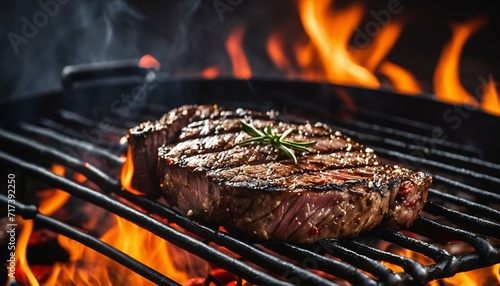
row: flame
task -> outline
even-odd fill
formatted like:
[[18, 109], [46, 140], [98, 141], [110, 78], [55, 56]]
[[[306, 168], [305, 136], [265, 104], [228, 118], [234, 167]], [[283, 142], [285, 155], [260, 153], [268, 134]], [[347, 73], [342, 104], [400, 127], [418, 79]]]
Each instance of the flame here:
[[127, 190], [133, 193], [139, 195], [143, 193], [137, 190], [132, 187], [132, 179], [134, 172], [134, 166], [132, 158], [132, 153], [131, 146], [128, 146], [127, 155], [124, 162], [121, 172], [121, 176], [120, 177], [122, 186]]
[[497, 90], [496, 89], [495, 83], [492, 77], [490, 76], [488, 81], [487, 83], [483, 83], [483, 94], [481, 104], [481, 108], [488, 112], [498, 116], [500, 116], [500, 96]]
[[302, 23], [318, 55], [327, 80], [340, 84], [357, 85], [372, 88], [378, 88], [380, 85], [378, 80], [372, 72], [356, 63], [348, 51], [348, 43], [352, 35], [352, 32], [360, 22], [364, 9], [361, 4], [356, 3], [340, 11], [329, 9], [334, 1], [313, 1], [303, 0], [299, 2], [299, 11]]
[[[20, 269], [25, 275], [30, 285], [40, 285], [29, 267], [27, 260], [26, 252], [29, 239], [32, 232], [34, 224], [32, 220], [24, 220], [20, 219], [23, 225], [16, 247], [18, 250], [16, 254]], [[70, 196], [68, 193], [58, 189], [54, 189], [52, 195], [47, 199], [41, 202], [38, 208], [39, 212], [45, 215], [49, 216], [62, 207], [66, 203]], [[65, 168], [60, 165], [53, 165], [50, 170], [54, 173], [60, 176], [64, 176], [65, 172]]]
[[394, 20], [381, 29], [377, 37], [371, 42], [369, 46], [362, 50], [356, 55], [355, 55], [358, 62], [372, 72], [378, 71], [385, 76], [391, 81], [393, 89], [402, 93], [409, 94], [417, 94], [422, 92], [422, 89], [412, 73], [400, 66], [388, 61], [384, 61], [390, 51], [401, 34], [403, 27], [403, 22]]
[[443, 285], [450, 286], [473, 285], [500, 285], [500, 263], [492, 266], [484, 268], [472, 270], [471, 271], [458, 273], [451, 277], [437, 280], [430, 283], [429, 282], [429, 286], [438, 286]]
[[16, 254], [16, 259], [18, 264], [21, 269], [25, 274], [28, 281], [30, 285], [34, 286], [39, 284], [33, 273], [30, 269], [27, 260], [26, 252], [29, 238], [33, 229], [33, 220], [28, 220], [18, 219], [23, 225], [23, 227], [16, 243], [16, 247], [17, 251]]
[[[54, 269], [52, 275], [47, 282], [47, 285], [112, 285], [118, 284], [127, 285], [151, 285], [153, 284], [134, 272], [125, 268], [114, 261], [91, 249], [77, 242], [63, 236], [59, 236], [58, 239], [60, 245], [67, 250], [70, 255], [69, 262], [59, 262], [54, 265]], [[109, 244], [176, 281], [180, 282], [188, 280], [186, 272], [178, 270], [168, 251], [169, 245], [165, 240], [156, 236], [134, 224], [115, 215], [116, 224], [103, 235], [100, 239], [104, 242]]]
[[[291, 39], [287, 35], [291, 34], [280, 25], [270, 33], [265, 43], [266, 54], [276, 68], [289, 78], [316, 81], [326, 81], [342, 85], [350, 85], [376, 89], [382, 85], [403, 94], [416, 95], [423, 93], [424, 89], [412, 72], [398, 63], [386, 59], [402, 33], [406, 21], [396, 17], [386, 23], [379, 22], [378, 33], [366, 47], [361, 47], [356, 41], [363, 32], [359, 26], [367, 8], [362, 2], [346, 3], [343, 8], [336, 7], [334, 0], [315, 1], [307, 0], [298, 0], [298, 10], [304, 34]], [[459, 73], [459, 63], [463, 47], [470, 36], [486, 24], [485, 18], [475, 17], [464, 23], [452, 25], [452, 38], [443, 48], [434, 72], [433, 82], [434, 90], [426, 90], [426, 92], [434, 92], [438, 99], [455, 104], [467, 104], [477, 106], [479, 102], [460, 84]], [[225, 48], [231, 62], [234, 78], [247, 79], [258, 73], [252, 70], [243, 46], [243, 42], [248, 25], [239, 23], [231, 30], [225, 42]], [[481, 105], [483, 110], [499, 116], [498, 92], [491, 88], [493, 84], [489, 83], [485, 91], [492, 90], [484, 95], [484, 101]], [[221, 66], [208, 66], [200, 72], [204, 79], [213, 79], [226, 72]]]
[[411, 94], [415, 95], [421, 93], [422, 89], [420, 85], [414, 76], [407, 70], [400, 66], [388, 61], [384, 61], [379, 67], [379, 71], [383, 74], [388, 77], [392, 84], [393, 89], [400, 92], [407, 94]]
[[451, 26], [452, 30], [452, 39], [443, 47], [440, 58], [437, 64], [434, 74], [434, 89], [436, 96], [440, 99], [451, 103], [462, 104], [478, 105], [477, 100], [464, 89], [460, 82], [459, 73], [459, 66], [460, 56], [467, 39], [486, 24], [483, 18], [473, 18], [464, 23], [456, 23]]
[[214, 66], [213, 66], [205, 68], [202, 72], [202, 77], [203, 77], [207, 79], [212, 79], [216, 78], [219, 74], [220, 72], [218, 68]]
[[243, 49], [243, 38], [245, 34], [246, 30], [246, 25], [238, 25], [231, 31], [226, 41], [225, 47], [230, 58], [232, 63], [233, 69], [233, 73], [236, 78], [243, 79], [249, 79], [252, 75], [251, 69]]
[[403, 23], [399, 21], [394, 20], [381, 29], [377, 37], [373, 39], [369, 45], [358, 53], [354, 55], [358, 63], [363, 66], [370, 71], [374, 72], [380, 64], [386, 57], [396, 42], [400, 35], [402, 31], [403, 27]]
[[[70, 259], [66, 262], [59, 262], [54, 265], [50, 276], [43, 285], [112, 285], [116, 284], [131, 285], [151, 285], [151, 283], [136, 273], [127, 269], [116, 262], [89, 248], [64, 236], [58, 235], [58, 243], [69, 253]], [[187, 272], [178, 270], [170, 256], [168, 242], [156, 236], [134, 224], [117, 216], [113, 216], [115, 224], [100, 237], [102, 241], [111, 245], [134, 258], [177, 281], [182, 282], [188, 279]], [[33, 221], [29, 220], [23, 223], [23, 228], [19, 237], [17, 248], [17, 260], [22, 271], [26, 276], [26, 283], [33, 285], [39, 285], [26, 260], [26, 249], [33, 226]], [[54, 188], [52, 196], [42, 201], [38, 210], [45, 215], [50, 215], [62, 207], [69, 198], [69, 194]], [[133, 166], [129, 152], [124, 164], [122, 175], [122, 181], [130, 183], [130, 179], [133, 172]], [[66, 171], [63, 166], [55, 165], [50, 170], [63, 177]], [[86, 182], [86, 177], [81, 174], [75, 174], [74, 178], [79, 182]], [[100, 217], [91, 217], [97, 221]]]
[[295, 73], [292, 65], [288, 58], [284, 53], [284, 50], [282, 46], [282, 40], [280, 36], [279, 30], [277, 30], [271, 34], [266, 43], [266, 51], [270, 58], [278, 69], [284, 72], [289, 76], [291, 76]]

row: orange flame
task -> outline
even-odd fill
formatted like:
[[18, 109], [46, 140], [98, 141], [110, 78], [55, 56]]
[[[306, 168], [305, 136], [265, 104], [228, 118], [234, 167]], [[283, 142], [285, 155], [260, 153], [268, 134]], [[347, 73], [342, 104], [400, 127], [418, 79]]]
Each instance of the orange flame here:
[[324, 80], [324, 75], [320, 72], [315, 69], [316, 55], [316, 51], [314, 46], [312, 42], [308, 42], [308, 43], [304, 45], [296, 44], [295, 47], [296, 55], [296, 60], [301, 69], [300, 72], [300, 77], [306, 80]]
[[246, 25], [238, 25], [232, 30], [227, 39], [225, 46], [228, 54], [231, 60], [233, 68], [233, 73], [236, 78], [243, 79], [249, 79], [252, 75], [251, 69], [243, 49], [243, 40], [246, 30]]
[[408, 94], [412, 94], [416, 95], [422, 92], [420, 85], [414, 76], [407, 70], [398, 65], [395, 64], [388, 61], [384, 61], [379, 67], [379, 71], [383, 74], [388, 77], [391, 82], [393, 86], [392, 87], [397, 91]]
[[[67, 250], [70, 254], [69, 262], [60, 262], [55, 264], [53, 272], [46, 285], [113, 285], [117, 284], [126, 285], [153, 285], [150, 281], [145, 280], [144, 278], [120, 265], [114, 261], [91, 249], [77, 242], [60, 235], [58, 239], [61, 246]], [[186, 272], [180, 271], [175, 267], [175, 263], [171, 257], [168, 250], [170, 246], [165, 240], [156, 236], [134, 224], [115, 215], [116, 224], [103, 235], [100, 239], [104, 242], [114, 246], [116, 248], [178, 282], [182, 282], [188, 279]]]
[[497, 90], [496, 89], [495, 83], [492, 77], [490, 75], [488, 83], [483, 83], [483, 94], [481, 104], [481, 108], [488, 112], [498, 116], [500, 116], [500, 96]]
[[[21, 220], [23, 227], [18, 240], [16, 247], [18, 250], [16, 254], [18, 263], [20, 268], [25, 275], [30, 285], [34, 286], [39, 284], [28, 264], [26, 253], [29, 238], [33, 230], [34, 225], [32, 220]], [[49, 216], [59, 209], [66, 203], [70, 196], [69, 194], [58, 189], [55, 189], [51, 197], [41, 202], [38, 208], [39, 212], [45, 215]], [[54, 165], [50, 168], [52, 172], [60, 176], [64, 176], [65, 170], [63, 166], [59, 165]]]
[[403, 23], [399, 21], [394, 20], [381, 29], [377, 37], [373, 39], [369, 45], [358, 53], [355, 57], [356, 57], [358, 63], [368, 69], [369, 71], [374, 72], [382, 61], [387, 55], [395, 44], [401, 33], [403, 28]]
[[26, 252], [29, 238], [33, 229], [33, 220], [28, 220], [24, 221], [23, 219], [19, 219], [20, 222], [23, 223], [23, 227], [17, 241], [16, 246], [17, 250], [16, 255], [16, 259], [18, 264], [21, 269], [25, 274], [29, 284], [34, 286], [39, 284], [33, 273], [30, 269], [27, 260]]
[[436, 67], [434, 75], [434, 88], [436, 96], [440, 99], [451, 103], [462, 104], [478, 105], [477, 100], [464, 89], [460, 82], [459, 73], [459, 66], [460, 56], [467, 39], [478, 30], [485, 25], [485, 20], [481, 18], [473, 18], [465, 23], [457, 23], [452, 25], [452, 38], [443, 48], [441, 55]]
[[272, 33], [266, 43], [266, 50], [270, 58], [278, 69], [284, 72], [289, 76], [292, 76], [294, 73], [293, 67], [286, 55], [284, 53], [282, 45], [282, 40], [280, 36], [279, 30]]
[[[127, 269], [116, 262], [89, 248], [64, 236], [58, 235], [58, 242], [70, 255], [69, 261], [55, 263], [50, 276], [43, 285], [112, 285], [116, 284], [129, 285], [151, 285], [151, 283], [136, 273]], [[176, 262], [172, 260], [169, 249], [173, 248], [165, 240], [156, 236], [134, 224], [117, 216], [113, 216], [115, 223], [100, 239], [134, 258], [179, 282], [187, 281], [189, 273], [177, 269]], [[39, 285], [26, 260], [26, 247], [33, 228], [33, 221], [26, 221], [18, 241], [18, 261], [30, 285]], [[53, 190], [54, 194], [40, 204], [39, 209], [42, 214], [50, 215], [62, 207], [70, 195], [60, 190]], [[130, 183], [133, 166], [129, 152], [124, 164], [121, 181]], [[65, 172], [64, 167], [56, 165], [51, 168], [54, 173], [63, 176]], [[84, 182], [87, 178], [80, 174], [75, 174], [75, 181]], [[93, 215], [92, 219], [100, 219]], [[132, 187], [128, 189], [134, 191]]]
[[472, 270], [471, 271], [458, 273], [451, 277], [437, 280], [430, 283], [429, 286], [434, 286], [445, 285], [450, 286], [473, 285], [500, 285], [500, 263], [492, 266], [484, 268]]
[[318, 53], [324, 71], [328, 80], [339, 84], [356, 85], [372, 88], [378, 88], [380, 85], [378, 79], [367, 69], [355, 63], [348, 51], [348, 43], [352, 35], [352, 32], [360, 21], [364, 11], [363, 6], [357, 3], [350, 6], [340, 11], [329, 11], [333, 1], [312, 1], [304, 0], [299, 2], [301, 20], [305, 30]]
[[412, 73], [400, 66], [388, 61], [383, 61], [394, 45], [399, 37], [403, 29], [403, 23], [399, 21], [394, 20], [380, 30], [379, 35], [371, 42], [369, 46], [359, 52], [356, 56], [357, 62], [372, 72], [378, 71], [385, 76], [391, 81], [393, 90], [408, 94], [417, 94], [422, 92], [422, 89]]
[[137, 190], [132, 187], [132, 179], [134, 172], [134, 166], [132, 158], [132, 151], [130, 146], [129, 145], [126, 158], [121, 171], [121, 183], [124, 188], [133, 193], [139, 195], [143, 193]]

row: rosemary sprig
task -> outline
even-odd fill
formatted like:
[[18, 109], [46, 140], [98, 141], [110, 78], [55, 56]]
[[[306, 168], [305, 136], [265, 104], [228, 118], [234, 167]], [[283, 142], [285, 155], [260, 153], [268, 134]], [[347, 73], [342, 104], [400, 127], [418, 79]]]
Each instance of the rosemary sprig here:
[[304, 152], [310, 152], [309, 147], [313, 146], [317, 143], [316, 141], [308, 142], [297, 142], [286, 140], [284, 139], [295, 130], [293, 128], [289, 128], [280, 135], [274, 132], [271, 125], [267, 125], [261, 131], [254, 126], [245, 122], [246, 121], [241, 121], [241, 127], [243, 131], [253, 138], [240, 142], [238, 145], [244, 146], [245, 145], [255, 144], [266, 145], [270, 144], [275, 150], [280, 150], [293, 159], [296, 164], [297, 160], [294, 150]]

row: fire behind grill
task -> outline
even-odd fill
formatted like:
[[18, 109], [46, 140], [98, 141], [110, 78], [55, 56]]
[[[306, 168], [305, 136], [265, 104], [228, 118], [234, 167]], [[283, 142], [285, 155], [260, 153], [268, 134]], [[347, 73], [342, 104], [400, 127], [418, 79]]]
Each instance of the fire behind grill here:
[[[0, 131], [2, 147], [0, 162], [24, 178], [34, 178], [129, 220], [160, 237], [254, 284], [335, 284], [309, 269], [317, 269], [354, 284], [373, 285], [379, 283], [393, 284], [400, 283], [417, 284], [500, 263], [500, 238], [499, 185], [498, 138], [479, 134], [477, 124], [489, 124], [496, 129], [499, 118], [462, 108], [461, 113], [454, 113], [452, 107], [423, 98], [412, 98], [384, 92], [312, 83], [219, 80], [215, 81], [167, 81], [159, 79], [142, 85], [110, 86], [97, 85], [43, 94], [30, 99], [10, 102], [2, 106], [4, 116], [11, 116], [7, 128]], [[190, 103], [214, 103], [226, 106], [264, 109], [275, 108], [284, 113], [297, 114], [310, 119], [325, 121], [342, 132], [373, 148], [387, 162], [399, 164], [431, 173], [434, 179], [423, 214], [406, 233], [380, 228], [357, 238], [345, 240], [324, 240], [313, 244], [297, 245], [272, 241], [252, 241], [237, 234], [228, 234], [211, 226], [195, 222], [152, 199], [136, 195], [121, 188], [117, 177], [112, 175], [108, 169], [119, 170], [124, 147], [118, 142], [128, 128], [142, 121], [158, 118], [173, 107]], [[68, 225], [41, 214], [28, 202], [17, 201], [16, 213], [39, 225], [75, 240], [107, 256], [156, 284], [177, 284], [173, 280], [99, 240]], [[84, 175], [100, 188], [100, 192], [72, 180], [55, 175], [44, 167], [55, 162]], [[431, 264], [425, 265], [410, 258], [379, 248], [381, 240], [433, 259]], [[456, 115], [467, 113], [469, 117], [463, 118], [457, 131], [443, 123], [444, 114], [450, 111]], [[458, 242], [469, 245], [472, 250], [454, 255], [439, 246]], [[157, 215], [200, 237], [195, 239], [149, 215]], [[238, 261], [206, 243], [215, 243], [242, 257]], [[145, 214], [117, 200], [117, 195], [146, 210]], [[381, 260], [401, 267], [404, 272], [392, 272]], [[88, 164], [89, 158], [106, 163], [104, 169]], [[7, 197], [2, 193], [0, 200], [4, 207], [7, 203]], [[426, 237], [425, 241], [413, 237]]]

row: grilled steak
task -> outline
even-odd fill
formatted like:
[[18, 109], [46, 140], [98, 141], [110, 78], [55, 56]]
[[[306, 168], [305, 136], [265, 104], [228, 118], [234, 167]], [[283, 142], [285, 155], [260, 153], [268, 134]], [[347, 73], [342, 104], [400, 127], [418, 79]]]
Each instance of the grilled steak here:
[[[168, 113], [157, 122], [144, 123], [129, 131], [129, 141], [135, 169], [133, 180], [137, 189], [149, 192], [158, 192], [159, 185], [166, 201], [183, 213], [196, 219], [215, 223], [263, 239], [272, 239], [303, 243], [311, 242], [323, 238], [340, 238], [357, 236], [361, 232], [372, 229], [382, 223], [389, 227], [409, 227], [417, 217], [425, 202], [432, 178], [424, 174], [393, 166], [382, 164], [372, 150], [364, 147], [321, 123], [297, 122], [282, 122], [274, 112], [262, 113], [245, 110], [227, 110], [214, 106], [183, 106]], [[260, 129], [270, 123], [278, 134], [292, 127], [294, 131], [288, 138], [292, 141], [317, 141], [310, 153], [298, 154], [298, 163], [265, 145], [241, 146], [237, 144], [251, 137], [240, 129], [242, 119]]]

